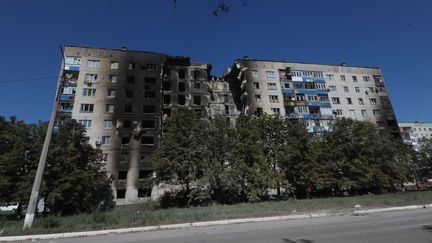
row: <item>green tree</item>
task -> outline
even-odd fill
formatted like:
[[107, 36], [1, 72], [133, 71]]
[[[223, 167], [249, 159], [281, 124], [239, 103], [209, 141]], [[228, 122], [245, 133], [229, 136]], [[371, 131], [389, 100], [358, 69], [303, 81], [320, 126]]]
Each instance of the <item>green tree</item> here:
[[170, 184], [180, 184], [184, 192], [187, 203], [194, 204], [194, 196], [197, 191], [205, 185], [199, 181], [204, 178], [206, 167], [207, 150], [205, 144], [207, 137], [207, 125], [193, 110], [177, 110], [168, 120], [164, 127], [165, 131], [161, 140], [160, 146], [151, 156], [157, 176], [157, 181]]
[[320, 145], [322, 149], [321, 163], [325, 164], [323, 173], [328, 173], [331, 177], [328, 187], [333, 187], [337, 190], [350, 190], [354, 192], [365, 191], [372, 191], [381, 192], [387, 190], [394, 190], [395, 186], [406, 180], [407, 172], [407, 168], [397, 160], [398, 149], [402, 146], [400, 142], [391, 137], [387, 133], [371, 123], [342, 118], [337, 120], [331, 127], [331, 131], [324, 134]]
[[420, 145], [417, 155], [417, 166], [418, 176], [422, 178], [431, 178], [432, 176], [432, 139], [431, 139], [424, 138], [419, 141]]
[[18, 121], [15, 117], [11, 117], [9, 121], [0, 116], [0, 199], [0, 203], [19, 203], [17, 214], [20, 217], [22, 205], [28, 202], [38, 160], [44, 135], [45, 123], [27, 125], [22, 121]]
[[68, 120], [60, 126], [59, 132], [54, 133], [50, 147], [47, 161], [47, 165], [43, 179], [43, 186], [42, 195], [45, 199], [46, 205], [49, 209], [51, 213], [65, 215], [96, 210], [101, 210], [113, 207], [113, 198], [110, 184], [111, 182], [106, 173], [103, 169], [100, 158], [100, 151], [92, 147], [87, 141], [84, 128], [74, 120]]

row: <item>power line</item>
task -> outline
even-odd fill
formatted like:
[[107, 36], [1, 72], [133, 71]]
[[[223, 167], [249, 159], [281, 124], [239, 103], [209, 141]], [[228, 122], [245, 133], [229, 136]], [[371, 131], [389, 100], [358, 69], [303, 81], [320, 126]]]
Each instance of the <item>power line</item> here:
[[7, 83], [22, 82], [29, 81], [40, 80], [44, 80], [56, 78], [57, 80], [58, 76], [49, 76], [47, 77], [41, 77], [29, 78], [23, 79], [7, 80], [0, 80], [0, 84]]

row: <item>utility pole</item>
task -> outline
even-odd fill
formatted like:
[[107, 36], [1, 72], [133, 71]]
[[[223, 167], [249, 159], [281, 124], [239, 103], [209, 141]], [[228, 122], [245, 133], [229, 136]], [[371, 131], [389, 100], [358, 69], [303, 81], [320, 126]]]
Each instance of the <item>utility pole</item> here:
[[51, 139], [55, 121], [57, 114], [59, 104], [60, 100], [60, 93], [63, 86], [63, 76], [62, 76], [65, 64], [64, 56], [62, 47], [60, 45], [60, 49], [62, 54], [62, 69], [58, 81], [56, 91], [55, 98], [46, 134], [43, 146], [39, 161], [37, 170], [34, 182], [32, 188], [30, 199], [28, 204], [25, 218], [23, 228], [23, 230], [31, 228], [34, 218], [38, 201], [39, 192], [44, 170], [45, 168], [46, 160]]

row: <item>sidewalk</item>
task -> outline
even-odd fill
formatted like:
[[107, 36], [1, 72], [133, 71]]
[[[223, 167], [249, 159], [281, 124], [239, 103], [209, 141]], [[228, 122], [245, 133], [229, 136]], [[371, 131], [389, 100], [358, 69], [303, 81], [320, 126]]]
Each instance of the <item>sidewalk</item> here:
[[[115, 234], [120, 234], [138, 232], [142, 232], [158, 230], [179, 229], [194, 227], [214, 226], [223, 225], [244, 223], [265, 222], [270, 221], [287, 220], [302, 219], [341, 215], [346, 213], [338, 213], [334, 214], [328, 213], [310, 213], [306, 214], [302, 214], [269, 217], [250, 218], [223, 220], [199, 222], [176, 224], [128, 228], [113, 229], [82, 232], [58, 233], [54, 234], [30, 235], [14, 236], [0, 237], [0, 242], [22, 241], [29, 240], [42, 240], [57, 239], [79, 237]], [[415, 205], [395, 207], [382, 208], [358, 210], [350, 212], [351, 215], [359, 215], [373, 213], [393, 211], [426, 208], [432, 208], [432, 204], [428, 204], [426, 205]]]

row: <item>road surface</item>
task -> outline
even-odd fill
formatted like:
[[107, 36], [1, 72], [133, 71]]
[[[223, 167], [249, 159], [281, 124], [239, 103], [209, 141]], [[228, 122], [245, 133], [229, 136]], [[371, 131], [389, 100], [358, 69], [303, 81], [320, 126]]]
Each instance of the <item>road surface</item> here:
[[348, 215], [296, 220], [277, 221], [260, 223], [249, 223], [210, 227], [203, 227], [173, 230], [166, 230], [147, 232], [100, 236], [43, 241], [39, 242], [62, 243], [82, 242], [91, 243], [102, 243], [121, 242], [134, 243], [143, 242], [168, 243], [172, 242], [177, 243], [218, 243], [222, 242], [267, 243], [335, 243], [341, 242], [348, 243], [372, 242], [387, 243], [411, 243], [432, 242], [432, 209], [409, 210], [361, 215]]

